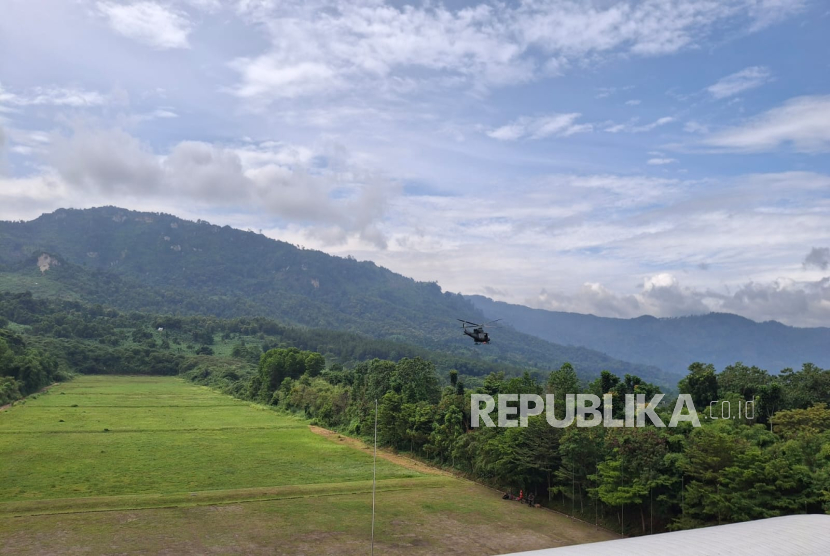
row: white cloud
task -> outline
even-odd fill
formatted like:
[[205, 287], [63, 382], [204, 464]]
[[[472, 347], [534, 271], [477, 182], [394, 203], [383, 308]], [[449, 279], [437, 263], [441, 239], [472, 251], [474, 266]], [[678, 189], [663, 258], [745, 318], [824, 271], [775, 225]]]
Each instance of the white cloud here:
[[751, 119], [740, 125], [713, 133], [703, 139], [702, 144], [729, 151], [746, 152], [760, 152], [771, 151], [786, 145], [796, 152], [811, 153], [827, 152], [830, 148], [830, 96], [805, 96], [792, 99], [781, 106], [770, 110]]
[[333, 92], [341, 88], [344, 82], [335, 75], [334, 70], [322, 63], [310, 62], [300, 62], [292, 65], [274, 55], [264, 56], [253, 59], [237, 59], [230, 66], [239, 71], [244, 83], [235, 91], [238, 96], [245, 98], [257, 97], [261, 95], [268, 95], [272, 97], [284, 97], [289, 98], [323, 92]]
[[830, 277], [825, 277], [815, 281], [797, 281], [787, 278], [782, 278], [766, 283], [748, 282], [731, 294], [726, 294], [719, 298], [718, 310], [740, 314], [758, 321], [776, 320], [798, 326], [826, 326], [830, 318]]
[[166, 120], [179, 118], [179, 115], [174, 111], [167, 108], [159, 108], [151, 111], [128, 115], [122, 117], [121, 123], [130, 125], [157, 120]]
[[181, 48], [189, 48], [188, 36], [193, 26], [183, 13], [172, 9], [155, 2], [143, 1], [127, 4], [102, 1], [97, 3], [98, 10], [106, 17], [109, 24], [116, 32], [126, 37], [148, 45], [158, 50]]
[[149, 147], [122, 130], [107, 130], [83, 128], [74, 133], [71, 137], [55, 136], [50, 152], [50, 162], [68, 183], [86, 191], [105, 194], [112, 193], [139, 196], [145, 194], [155, 194], [162, 190], [163, 173], [158, 161]]
[[[124, 33], [160, 48], [193, 46], [193, 51], [148, 56], [149, 48], [122, 38], [106, 24], [115, 21], [95, 6], [135, 9], [139, 0], [49, 0], [50, 4], [12, 1], [0, 24], [10, 52], [28, 52], [26, 59], [8, 58], [0, 111], [12, 177], [0, 183], [0, 213], [6, 217], [30, 216], [60, 206], [118, 204], [269, 230], [273, 236], [340, 254], [352, 254], [457, 291], [491, 290], [519, 302], [536, 295], [542, 287], [572, 297], [588, 282], [591, 295], [608, 303], [610, 312], [693, 310], [726, 303], [716, 296], [697, 298], [691, 292], [735, 293], [748, 284], [769, 286], [779, 279], [816, 282], [826, 274], [818, 264], [802, 265], [811, 246], [829, 246], [830, 178], [806, 172], [783, 172], [791, 167], [822, 168], [819, 158], [767, 157], [762, 166], [781, 174], [716, 177], [753, 171], [757, 158], [742, 158], [727, 170], [710, 157], [689, 157], [689, 174], [701, 179], [656, 179], [630, 173], [647, 162], [681, 157], [654, 139], [688, 130], [687, 142], [707, 151], [736, 149], [702, 143], [753, 123], [718, 119], [744, 106], [724, 106], [745, 94], [733, 94], [722, 103], [698, 102], [713, 95], [701, 88], [741, 67], [728, 65], [725, 49], [746, 49], [749, 60], [758, 41], [744, 40], [746, 32], [785, 15], [767, 0], [596, 0], [534, 0], [458, 8], [461, 3], [322, 0], [253, 0], [231, 5], [209, 0], [157, 0], [153, 5], [173, 14], [173, 25], [137, 32], [147, 21], [123, 16]], [[684, 100], [661, 95], [681, 73], [654, 74], [641, 58], [690, 50], [706, 51], [714, 78]], [[97, 107], [95, 128], [44, 136], [42, 131], [68, 127], [86, 107]], [[118, 106], [116, 92], [93, 93], [102, 82], [121, 83], [132, 101]], [[654, 174], [681, 175], [680, 163], [648, 166]], [[774, 107], [755, 95], [745, 107], [758, 112]], [[550, 80], [494, 95], [490, 91], [542, 79]], [[586, 96], [586, 107], [561, 102]], [[592, 129], [639, 135], [587, 134]], [[782, 91], [798, 84], [780, 79]], [[580, 72], [580, 79], [554, 77]], [[527, 104], [516, 113], [516, 98]], [[68, 67], [66, 59], [85, 61]]]
[[636, 99], [632, 99], [625, 102], [625, 105], [630, 106], [636, 106], [641, 104], [641, 100]]
[[750, 89], [758, 87], [770, 81], [772, 74], [768, 68], [761, 66], [752, 66], [723, 78], [714, 84], [708, 87], [707, 90], [714, 98], [719, 99], [730, 97]]
[[[750, 318], [777, 319], [795, 325], [830, 325], [830, 312], [806, 304], [775, 314], [774, 305], [754, 307], [748, 292], [765, 288], [777, 299], [794, 290], [810, 290], [822, 278], [819, 268], [801, 266], [810, 245], [826, 245], [830, 202], [823, 198], [830, 185], [830, 176], [805, 172], [739, 176], [731, 179], [685, 180], [613, 175], [555, 175], [481, 195], [474, 193], [451, 196], [404, 196], [392, 201], [384, 229], [390, 239], [388, 251], [377, 252], [349, 243], [333, 251], [371, 260], [416, 279], [437, 280], [446, 290], [468, 292], [485, 286], [508, 293], [501, 298], [514, 303], [532, 303], [543, 286], [556, 302], [543, 306], [610, 316], [675, 315], [714, 310], [733, 311]], [[318, 245], [308, 234], [295, 232], [294, 239], [305, 244]], [[794, 281], [793, 286], [778, 286], [784, 279]], [[424, 222], [424, 214], [430, 214], [428, 226]]]
[[[6, 173], [6, 137], [4, 129], [2, 125], [0, 125], [0, 178]], [[11, 149], [14, 151], [14, 148]]]
[[689, 121], [684, 124], [684, 131], [691, 133], [709, 133], [709, 127], [698, 122], [694, 121]]
[[[269, 142], [236, 148], [220, 146], [197, 141], [184, 141], [177, 144], [166, 155], [157, 155], [146, 145], [121, 129], [78, 128], [71, 136], [55, 136], [49, 159], [65, 189], [75, 196], [91, 197], [115, 204], [132, 199], [172, 203], [181, 202], [206, 207], [220, 207], [227, 212], [235, 210], [269, 214], [290, 222], [305, 223], [327, 242], [344, 242], [351, 234], [376, 247], [384, 247], [386, 239], [377, 226], [384, 217], [388, 201], [400, 192], [396, 183], [353, 162], [341, 147], [313, 154], [308, 149]], [[326, 169], [316, 168], [313, 161], [318, 155], [327, 158]]]
[[640, 133], [647, 132], [675, 121], [675, 118], [671, 117], [662, 117], [650, 123], [639, 126], [632, 124], [634, 123], [622, 124], [617, 124], [611, 125], [605, 128], [604, 131], [610, 133], [628, 132], [629, 133]]
[[656, 158], [652, 158], [647, 161], [647, 164], [652, 165], [664, 165], [676, 163], [679, 161], [673, 158], [657, 157]]
[[35, 106], [49, 106], [79, 108], [101, 106], [107, 102], [107, 97], [96, 91], [90, 91], [74, 87], [36, 87], [17, 93], [4, 89], [0, 83], [0, 105], [4, 104], [18, 107]]
[[[235, 59], [230, 66], [240, 74], [240, 82], [234, 91], [243, 98], [259, 100], [259, 106], [275, 99], [331, 93], [342, 89], [395, 92], [391, 80], [413, 68], [421, 69], [417, 78], [410, 77], [412, 88], [435, 82], [451, 87], [465, 86], [480, 92], [492, 87], [516, 85], [545, 76], [557, 75], [575, 63], [595, 63], [607, 55], [622, 54], [641, 56], [667, 55], [695, 46], [724, 24], [742, 28], [779, 19], [793, 13], [772, 3], [753, 0], [668, 0], [664, 2], [635, 3], [624, 1], [588, 3], [571, 0], [541, 0], [513, 5], [501, 3], [476, 5], [453, 10], [436, 3], [398, 7], [373, 0], [334, 0], [320, 3], [286, 2], [240, 2], [238, 8], [243, 16], [269, 30], [272, 45], [266, 53]], [[608, 96], [619, 89], [600, 90], [597, 97]]]
[[572, 294], [542, 290], [539, 295], [525, 301], [531, 306], [551, 310], [577, 312], [617, 318], [633, 318], [646, 314], [661, 317], [670, 317], [694, 314], [702, 314], [710, 312], [711, 308], [705, 304], [701, 295], [693, 289], [681, 286], [676, 277], [669, 273], [661, 273], [645, 277], [636, 293], [622, 294], [613, 291], [600, 283], [586, 283], [576, 292]]
[[642, 126], [635, 127], [631, 130], [634, 132], [642, 132], [649, 131], [658, 127], [674, 122], [676, 120], [672, 117], [663, 117], [649, 124]]
[[585, 313], [622, 318], [633, 318], [646, 314], [661, 317], [673, 317], [713, 312], [731, 312], [759, 321], [777, 320], [789, 324], [804, 326], [825, 326], [830, 319], [830, 276], [814, 281], [797, 281], [785, 278], [780, 278], [762, 283], [752, 281], [739, 285], [734, 292], [684, 287], [673, 274], [662, 273], [645, 278], [638, 292], [630, 294], [623, 294], [613, 291], [598, 283], [587, 283], [578, 291], [572, 294], [542, 290], [539, 295], [525, 301], [530, 306], [551, 310]]
[[526, 125], [520, 122], [515, 124], [509, 124], [487, 132], [487, 135], [492, 138], [504, 141], [513, 141], [522, 138], [527, 132]]
[[542, 139], [553, 136], [566, 137], [578, 133], [589, 132], [593, 130], [592, 124], [577, 124], [576, 120], [582, 115], [578, 113], [568, 113], [564, 114], [553, 114], [537, 117], [521, 117], [511, 123], [487, 132], [488, 137], [504, 141], [514, 141], [522, 138], [537, 139]]

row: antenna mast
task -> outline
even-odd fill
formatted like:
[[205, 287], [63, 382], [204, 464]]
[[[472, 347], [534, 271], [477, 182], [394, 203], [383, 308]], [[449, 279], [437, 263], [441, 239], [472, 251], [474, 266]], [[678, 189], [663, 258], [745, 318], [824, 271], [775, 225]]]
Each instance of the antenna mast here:
[[371, 538], [371, 555], [373, 556], [374, 552], [374, 534], [375, 512], [375, 497], [376, 475], [377, 442], [377, 433], [378, 411], [378, 402], [376, 398], [375, 403], [375, 414], [374, 437], [373, 475], [372, 496], [372, 515]]

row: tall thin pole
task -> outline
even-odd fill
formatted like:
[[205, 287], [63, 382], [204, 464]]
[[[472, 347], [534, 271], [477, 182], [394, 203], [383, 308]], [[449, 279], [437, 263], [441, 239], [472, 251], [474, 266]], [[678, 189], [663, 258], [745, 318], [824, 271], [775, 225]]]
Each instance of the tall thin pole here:
[[[621, 537], [624, 537], [624, 501], [621, 505], [621, 516], [620, 514], [621, 522]], [[621, 487], [624, 487], [624, 454], [621, 458], [620, 477], [621, 475]]]
[[576, 464], [572, 463], [572, 517], [575, 517], [575, 465]]
[[599, 500], [598, 489], [599, 485], [598, 466], [598, 459], [595, 453], [595, 470], [596, 478], [597, 492], [594, 503], [595, 507], [595, 530], [598, 530], [598, 504]]
[[375, 498], [376, 476], [377, 441], [378, 404], [377, 398], [375, 401], [375, 414], [374, 437], [373, 475], [372, 502], [372, 515], [371, 538], [371, 554], [374, 555], [374, 534], [375, 512]]

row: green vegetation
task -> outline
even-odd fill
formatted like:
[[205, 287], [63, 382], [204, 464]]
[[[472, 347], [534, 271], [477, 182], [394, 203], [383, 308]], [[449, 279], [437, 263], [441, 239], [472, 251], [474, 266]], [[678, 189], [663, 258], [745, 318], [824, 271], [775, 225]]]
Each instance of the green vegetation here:
[[[650, 366], [629, 364], [588, 349], [549, 343], [505, 326], [491, 345], [477, 347], [456, 328], [456, 318], [483, 319], [483, 315], [463, 296], [442, 291], [438, 284], [417, 282], [370, 263], [340, 258], [269, 239], [259, 234], [211, 225], [205, 221], [189, 222], [170, 215], [134, 212], [114, 207], [83, 210], [59, 210], [30, 222], [0, 222], [0, 290], [99, 304], [122, 311], [139, 311], [153, 314], [210, 315], [226, 319], [245, 317], [276, 318], [282, 323], [361, 335], [386, 342], [375, 346], [388, 352], [406, 351], [398, 355], [373, 354], [358, 358], [420, 356], [428, 349], [433, 356], [469, 360], [463, 373], [481, 375], [508, 367], [548, 371], [570, 361], [583, 379], [592, 378], [605, 368], [620, 374], [635, 374], [669, 388], [679, 379]], [[351, 341], [334, 333], [334, 341]]]
[[[403, 351], [397, 361], [370, 356], [381, 341], [288, 327], [263, 318], [222, 319], [198, 316], [161, 316], [132, 313], [70, 301], [42, 300], [27, 294], [0, 294], [0, 313], [22, 333], [3, 331], [5, 344], [17, 346], [16, 362], [28, 352], [52, 363], [52, 376], [122, 372], [150, 375], [177, 375], [243, 399], [277, 407], [352, 435], [365, 435], [372, 429], [374, 401], [378, 399], [380, 442], [438, 465], [447, 466], [495, 486], [550, 494], [550, 503], [570, 513], [597, 514], [611, 526], [641, 533], [830, 508], [830, 434], [823, 404], [830, 404], [830, 372], [808, 364], [798, 371], [786, 369], [777, 376], [737, 362], [718, 373], [712, 364], [694, 363], [679, 386], [703, 411], [712, 399], [730, 400], [736, 416], [739, 401], [754, 400], [756, 420], [705, 420], [703, 429], [552, 429], [538, 416], [525, 429], [470, 429], [469, 393], [609, 393], [619, 401], [632, 392], [650, 396], [660, 388], [634, 375], [619, 376], [606, 370], [590, 383], [581, 380], [569, 363], [540, 380], [538, 372], [494, 372], [482, 377], [437, 366], [471, 361], [442, 357], [431, 359]], [[179, 431], [203, 428], [219, 444], [233, 437], [243, 453], [259, 454], [262, 439], [284, 430], [272, 424], [255, 434], [236, 430], [234, 404], [226, 401], [222, 407], [190, 407], [186, 418], [146, 400], [133, 407], [127, 391], [96, 394], [97, 406], [113, 405], [104, 416], [82, 402], [55, 405], [55, 396], [41, 396], [39, 414], [27, 416], [25, 427], [10, 414], [6, 418], [7, 436], [38, 432], [50, 436], [38, 461], [60, 461], [71, 448], [60, 440], [77, 434], [76, 452], [90, 459], [100, 436], [117, 453], [129, 453], [142, 437], [131, 424], [137, 411], [158, 436], [142, 450], [176, 450]], [[235, 466], [205, 461], [201, 488], [227, 488], [226, 474], [243, 478], [231, 487], [249, 486], [249, 478]], [[156, 473], [150, 464], [125, 459], [118, 464], [149, 478]], [[91, 494], [79, 486], [57, 487], [63, 496]], [[19, 484], [8, 496], [31, 497], [31, 489]], [[221, 460], [233, 461], [234, 449], [216, 448]], [[101, 481], [110, 493], [119, 493], [118, 482]], [[169, 402], [163, 392], [147, 392], [163, 405]], [[90, 480], [83, 465], [77, 470], [79, 483]], [[186, 451], [176, 465], [186, 468], [190, 457]], [[20, 470], [26, 463], [12, 458], [8, 465]], [[37, 471], [47, 473], [49, 464], [35, 463]], [[17, 384], [19, 372], [4, 380]], [[249, 427], [262, 425], [249, 415]], [[190, 402], [197, 406], [202, 403], [197, 395]], [[620, 416], [621, 403], [613, 411]]]
[[[326, 370], [317, 377], [283, 378], [270, 403], [315, 419], [326, 426], [361, 435], [371, 430], [373, 399], [379, 399], [379, 439], [384, 444], [499, 486], [550, 495], [550, 504], [586, 519], [600, 518], [605, 524], [636, 534], [725, 523], [796, 513], [830, 511], [830, 412], [825, 407], [830, 398], [830, 371], [809, 365], [774, 376], [738, 363], [714, 375], [711, 365], [692, 364], [689, 376], [681, 382], [681, 389], [697, 398], [702, 428], [693, 428], [688, 422], [671, 429], [648, 426], [637, 428], [552, 428], [542, 416], [530, 417], [527, 428], [470, 428], [470, 404], [466, 388], [454, 373], [438, 398], [433, 394], [434, 370], [429, 362], [417, 359], [394, 362], [375, 360], [347, 369]], [[607, 371], [585, 387], [580, 387], [569, 364], [551, 374], [545, 389], [528, 374], [510, 379], [501, 374], [489, 375], [475, 391], [492, 395], [582, 391], [622, 401], [629, 394], [643, 394], [648, 399], [660, 389], [632, 375], [621, 378]], [[710, 419], [707, 399], [699, 385], [709, 385], [711, 392], [730, 402], [731, 419], [723, 419], [719, 404]], [[755, 401], [755, 418], [746, 418], [745, 400]], [[667, 424], [673, 403], [657, 410]], [[613, 414], [622, 417], [622, 403], [614, 404]], [[275, 350], [262, 358], [286, 356]], [[710, 378], [695, 382], [700, 374]]]
[[[472, 377], [502, 369], [512, 374], [521, 374], [520, 368], [460, 357], [352, 333], [289, 327], [263, 317], [227, 319], [205, 316], [188, 316], [152, 315], [134, 312], [124, 313], [104, 306], [37, 298], [28, 293], [0, 293], [0, 318], [7, 321], [6, 337], [9, 342], [29, 346], [52, 356], [60, 371], [56, 378], [50, 376], [41, 386], [76, 372], [86, 374], [126, 373], [131, 374], [173, 375], [184, 372], [200, 373], [206, 369], [221, 368], [227, 380], [225, 385], [237, 384], [240, 376], [251, 374], [264, 351], [276, 347], [294, 347], [323, 354], [328, 362], [349, 366], [373, 358], [394, 359], [419, 357], [433, 361], [441, 371], [456, 369]], [[8, 399], [15, 399], [34, 390], [30, 387], [21, 393], [11, 388]], [[12, 370], [0, 374], [15, 375]]]
[[[505, 344], [477, 351], [446, 324], [472, 307], [462, 297], [441, 292], [437, 285], [416, 283], [375, 266], [298, 249], [257, 235], [163, 216], [108, 209], [57, 212], [33, 222], [0, 225], [0, 285], [17, 288], [35, 282], [39, 292], [0, 293], [0, 405], [31, 395], [0, 415], [1, 514], [45, 512], [44, 503], [68, 511], [188, 505], [186, 492], [209, 504], [364, 492], [367, 454], [309, 433], [305, 420], [351, 435], [366, 437], [372, 430], [376, 402], [381, 444], [496, 487], [537, 493], [549, 505], [634, 535], [804, 512], [830, 512], [830, 371], [808, 363], [773, 375], [756, 366], [692, 362], [677, 389], [692, 396], [704, 425], [700, 428], [552, 428], [541, 415], [529, 419], [527, 428], [470, 428], [470, 394], [611, 394], [616, 418], [627, 394], [673, 393], [674, 381], [652, 368], [626, 364], [580, 348], [563, 348], [505, 329], [498, 334]], [[383, 489], [457, 488], [446, 481], [385, 462], [379, 468]], [[433, 500], [408, 509], [434, 515], [468, 506]], [[712, 401], [730, 403], [731, 419], [707, 418]], [[85, 375], [35, 395], [35, 391], [74, 375]], [[342, 498], [342, 511], [364, 504]], [[746, 402], [754, 404], [754, 418], [746, 417]], [[665, 419], [673, 404], [657, 409]], [[113, 380], [110, 374], [135, 375]]]
[[[639, 534], [797, 513], [830, 511], [830, 415], [825, 404], [830, 401], [830, 371], [807, 364], [799, 371], [787, 370], [778, 377], [737, 362], [718, 374], [711, 365], [694, 363], [679, 389], [694, 396], [704, 427], [697, 429], [688, 424], [671, 429], [648, 426], [641, 428], [551, 428], [543, 416], [531, 417], [527, 428], [470, 428], [469, 390], [454, 372], [438, 396], [434, 367], [428, 361], [403, 359], [397, 363], [375, 359], [347, 369], [332, 367], [315, 376], [304, 374], [299, 378], [280, 374], [282, 381], [272, 395], [261, 392], [262, 374], [249, 379], [252, 389], [238, 388], [241, 393], [317, 420], [325, 426], [360, 435], [371, 430], [374, 400], [379, 399], [379, 437], [382, 443], [440, 465], [448, 466], [496, 486], [548, 494], [552, 505], [588, 519], [598, 516], [605, 524]], [[501, 394], [590, 393], [622, 401], [627, 394], [643, 394], [648, 399], [660, 389], [631, 374], [621, 378], [607, 371], [590, 384], [581, 387], [570, 364], [551, 373], [545, 389], [530, 374], [509, 378], [502, 373], [490, 374], [474, 391], [497, 396]], [[730, 402], [731, 419], [719, 419], [721, 407], [709, 419], [708, 402], [718, 399]], [[291, 350], [272, 350], [262, 360], [285, 360]], [[754, 401], [754, 419], [747, 419], [744, 402]], [[663, 405], [658, 411], [666, 423], [673, 405]], [[209, 384], [214, 380], [210, 374], [189, 378]], [[614, 416], [622, 417], [622, 404], [615, 403]], [[298, 361], [309, 355], [293, 352]]]
[[[197, 388], [175, 378], [145, 377], [113, 378], [88, 376], [61, 385], [5, 412], [0, 420], [0, 473], [5, 479], [0, 486], [0, 501], [155, 493], [159, 494], [195, 491], [365, 480], [370, 463], [364, 454], [310, 433], [303, 421], [227, 398], [205, 388]], [[383, 461], [378, 466], [379, 479], [413, 477], [419, 474]]]
[[[164, 552], [299, 553], [313, 543], [315, 551], [342, 554], [364, 554], [368, 545], [371, 510], [372, 455], [344, 443], [312, 433], [303, 419], [234, 399], [172, 377], [128, 376], [79, 376], [0, 413], [0, 532], [4, 551], [27, 554], [84, 551], [94, 553]], [[548, 512], [531, 512], [483, 487], [450, 477], [422, 473], [378, 458], [376, 547], [383, 553], [477, 553], [490, 550], [531, 549], [612, 538], [611, 534]], [[513, 527], [517, 537], [507, 543], [497, 526], [516, 519], [517, 513], [526, 514]], [[200, 545], [191, 545], [195, 533]]]
[[54, 358], [35, 349], [31, 349], [21, 337], [7, 330], [0, 329], [0, 406], [7, 404], [31, 393], [35, 392], [55, 380], [59, 380], [66, 376], [59, 372], [57, 362]]

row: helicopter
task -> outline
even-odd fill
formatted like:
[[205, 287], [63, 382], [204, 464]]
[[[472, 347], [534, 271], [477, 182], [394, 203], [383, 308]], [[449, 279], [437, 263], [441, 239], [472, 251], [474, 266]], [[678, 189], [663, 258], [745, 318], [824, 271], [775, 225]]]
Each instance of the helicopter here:
[[[461, 319], [457, 319], [462, 323], [463, 333], [473, 339], [476, 345], [485, 344], [489, 344], [490, 342], [489, 333], [484, 332], [484, 328], [491, 325], [496, 322], [500, 321], [502, 319], [497, 319], [483, 324], [479, 324]], [[468, 327], [473, 327], [472, 331], [468, 330]]]

